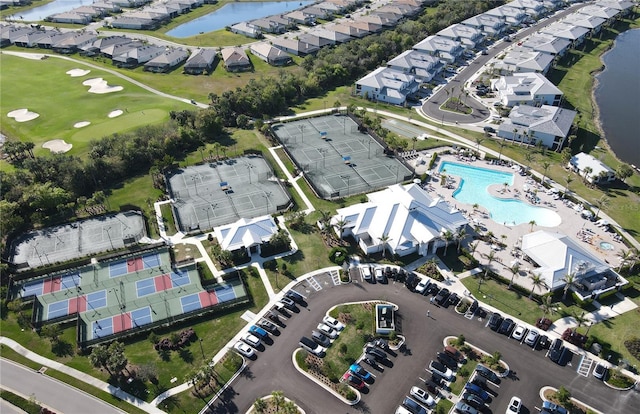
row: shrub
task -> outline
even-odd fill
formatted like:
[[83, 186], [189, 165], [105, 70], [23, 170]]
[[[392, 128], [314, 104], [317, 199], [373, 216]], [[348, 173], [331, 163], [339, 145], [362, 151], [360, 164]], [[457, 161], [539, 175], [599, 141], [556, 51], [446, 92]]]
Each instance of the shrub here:
[[461, 346], [465, 345], [466, 338], [465, 337], [463, 334], [459, 334], [455, 341], [455, 345], [457, 346]]
[[556, 397], [558, 401], [561, 405], [565, 405], [571, 401], [571, 395], [570, 391], [563, 386], [561, 386], [556, 393]]
[[328, 257], [330, 261], [337, 264], [338, 265], [342, 265], [348, 257], [348, 253], [346, 249], [347, 248], [335, 246], [331, 249]]

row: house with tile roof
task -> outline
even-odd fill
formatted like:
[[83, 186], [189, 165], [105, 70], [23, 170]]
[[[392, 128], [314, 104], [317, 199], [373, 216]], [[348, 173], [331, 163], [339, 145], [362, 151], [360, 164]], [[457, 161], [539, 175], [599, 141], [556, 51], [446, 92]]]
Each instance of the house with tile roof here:
[[503, 76], [496, 80], [492, 80], [492, 89], [495, 90], [500, 102], [504, 106], [527, 105], [536, 106], [547, 105], [558, 106], [564, 93], [560, 90], [542, 74], [531, 72], [533, 73], [515, 73], [509, 76]]
[[144, 64], [144, 70], [157, 73], [165, 73], [171, 70], [187, 60], [189, 53], [185, 49], [179, 48], [171, 48], [166, 50], [162, 53]]
[[326, 30], [330, 30], [335, 32], [344, 34], [353, 38], [363, 38], [371, 33], [358, 27], [351, 26], [343, 23], [336, 23], [338, 24], [326, 25]]
[[226, 47], [221, 50], [221, 54], [223, 63], [226, 70], [230, 72], [245, 71], [252, 69], [252, 65], [250, 60], [245, 51], [242, 47]]
[[283, 66], [291, 63], [292, 59], [290, 55], [281, 50], [267, 42], [261, 42], [250, 45], [250, 52], [257, 57], [262, 60], [273, 66]]
[[553, 150], [558, 150], [562, 148], [571, 130], [572, 125], [577, 113], [575, 111], [555, 106], [543, 105], [539, 107], [527, 105], [520, 105], [514, 107], [507, 118], [499, 125], [496, 135], [501, 138], [518, 142], [534, 145], [540, 143], [546, 147]]
[[341, 23], [348, 26], [354, 27], [367, 32], [370, 34], [375, 33], [379, 33], [383, 31], [383, 26], [380, 24], [368, 21], [360, 20], [346, 20]]
[[309, 30], [309, 34], [325, 39], [329, 41], [331, 45], [334, 45], [344, 43], [354, 39], [353, 38], [345, 34], [331, 30], [329, 27], [319, 27], [321, 28], [316, 28], [310, 31]]
[[413, 49], [422, 52], [438, 57], [445, 63], [454, 63], [462, 54], [464, 49], [458, 41], [453, 40], [436, 35], [432, 35], [424, 39], [413, 46]]
[[244, 22], [244, 21], [232, 25], [229, 29], [232, 33], [238, 34], [252, 38], [256, 39], [262, 37], [262, 32], [260, 28], [250, 22]]
[[194, 75], [198, 75], [211, 73], [214, 69], [217, 58], [217, 52], [213, 49], [201, 49], [201, 48], [193, 51], [187, 60], [184, 66], [184, 73]]
[[419, 89], [419, 84], [413, 75], [397, 71], [387, 67], [380, 67], [356, 81], [356, 94], [372, 101], [379, 101], [397, 105], [405, 105], [408, 96], [413, 94]]
[[294, 55], [303, 57], [308, 55], [317, 53], [320, 48], [318, 46], [307, 43], [298, 39], [293, 39], [281, 37], [277, 37], [271, 40], [271, 42], [274, 46], [283, 51]]
[[413, 75], [418, 82], [425, 83], [429, 82], [439, 73], [443, 70], [444, 66], [439, 58], [426, 53], [420, 52], [416, 50], [408, 50], [393, 58], [387, 62], [387, 67], [400, 72]]
[[143, 45], [143, 46], [132, 48], [120, 54], [112, 56], [112, 62], [119, 67], [132, 68], [136, 67], [149, 61], [158, 56], [162, 55], [165, 51], [165, 47], [152, 45]]

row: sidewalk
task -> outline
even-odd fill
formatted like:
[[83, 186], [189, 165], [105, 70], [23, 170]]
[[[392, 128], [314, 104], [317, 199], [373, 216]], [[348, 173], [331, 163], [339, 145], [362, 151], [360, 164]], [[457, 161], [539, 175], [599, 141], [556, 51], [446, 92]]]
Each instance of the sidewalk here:
[[156, 407], [137, 398], [125, 392], [120, 389], [80, 371], [44, 357], [25, 348], [15, 341], [2, 335], [0, 338], [0, 344], [7, 346], [23, 356], [46, 367], [59, 371], [86, 383], [103, 391], [107, 392], [124, 401], [148, 413], [165, 413]]

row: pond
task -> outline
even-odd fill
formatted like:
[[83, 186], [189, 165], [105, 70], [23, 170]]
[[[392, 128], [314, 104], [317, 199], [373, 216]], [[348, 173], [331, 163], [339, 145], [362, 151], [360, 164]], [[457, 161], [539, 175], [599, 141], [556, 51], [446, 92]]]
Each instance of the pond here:
[[239, 2], [229, 3], [217, 10], [211, 13], [178, 26], [166, 33], [169, 37], [184, 38], [221, 29], [243, 21], [251, 20], [288, 12], [307, 6], [315, 2], [308, 0], [301, 1], [284, 1], [254, 2]]
[[41, 21], [49, 16], [69, 11], [75, 8], [85, 5], [91, 5], [93, 0], [55, 0], [47, 4], [29, 10], [23, 11], [13, 16], [13, 19], [17, 19], [27, 21]]

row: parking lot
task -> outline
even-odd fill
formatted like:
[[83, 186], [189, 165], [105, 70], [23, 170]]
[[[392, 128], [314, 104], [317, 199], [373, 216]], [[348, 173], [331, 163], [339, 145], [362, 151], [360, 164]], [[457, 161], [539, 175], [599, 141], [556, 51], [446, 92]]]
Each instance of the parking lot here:
[[[369, 283], [355, 277], [349, 285], [334, 285], [329, 275], [313, 277], [322, 288], [317, 291], [309, 280], [294, 289], [305, 296], [306, 306], [298, 306], [298, 312], [291, 312], [289, 317], [281, 317], [280, 336], [274, 336], [274, 345], [266, 347], [241, 375], [211, 408], [209, 412], [225, 413], [246, 411], [258, 396], [270, 394], [274, 390], [283, 390], [286, 396], [294, 400], [308, 413], [354, 413], [358, 412], [393, 413], [415, 385], [426, 389], [425, 381], [431, 377], [425, 369], [438, 351], [442, 351], [444, 337], [464, 334], [467, 342], [490, 353], [498, 350], [509, 367], [511, 375], [497, 384], [488, 384], [491, 399], [485, 413], [504, 412], [512, 397], [516, 395], [522, 399], [522, 413], [537, 413], [542, 404], [538, 392], [543, 386], [567, 387], [574, 397], [603, 412], [615, 414], [640, 411], [640, 397], [638, 393], [613, 391], [605, 386], [589, 372], [585, 375], [585, 365], [579, 374], [580, 358], [576, 356], [565, 366], [558, 365], [546, 358], [546, 350], [535, 349], [511, 338], [494, 332], [486, 326], [490, 315], [467, 318], [455, 312], [453, 307], [440, 307], [430, 303], [430, 297], [409, 292], [404, 283], [389, 280], [385, 283]], [[291, 362], [291, 357], [302, 335], [309, 335], [330, 308], [339, 303], [380, 299], [399, 304], [398, 324], [407, 341], [397, 354], [389, 358], [393, 366], [377, 371], [363, 363], [364, 367], [376, 376], [375, 381], [356, 406], [348, 406], [296, 371]], [[449, 393], [441, 388], [438, 393], [446, 398]], [[442, 283], [438, 283], [439, 287], [447, 287]]]

